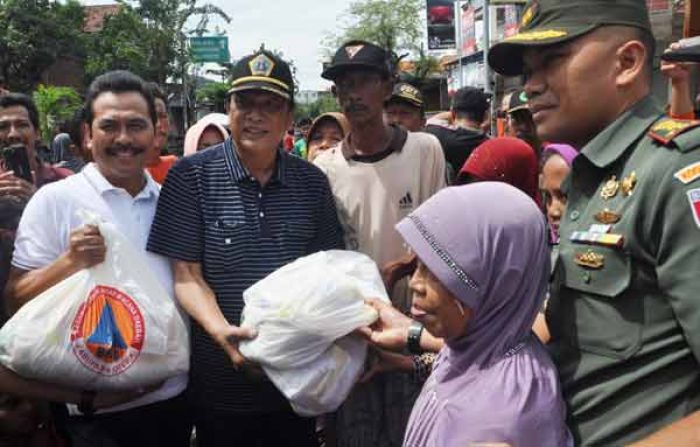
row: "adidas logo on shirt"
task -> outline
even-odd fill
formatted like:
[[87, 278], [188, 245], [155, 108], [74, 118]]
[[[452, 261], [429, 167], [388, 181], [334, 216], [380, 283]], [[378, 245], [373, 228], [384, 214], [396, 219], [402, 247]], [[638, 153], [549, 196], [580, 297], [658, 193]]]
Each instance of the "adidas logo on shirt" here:
[[413, 200], [411, 195], [410, 192], [406, 192], [408, 193], [399, 201], [399, 208], [403, 210], [406, 209], [413, 209]]

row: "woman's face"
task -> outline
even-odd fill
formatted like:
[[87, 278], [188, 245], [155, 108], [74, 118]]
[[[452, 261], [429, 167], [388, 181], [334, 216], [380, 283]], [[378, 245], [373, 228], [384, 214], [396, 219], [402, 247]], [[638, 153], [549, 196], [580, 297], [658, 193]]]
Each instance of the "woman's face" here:
[[331, 120], [324, 120], [315, 127], [313, 134], [309, 135], [308, 142], [308, 160], [311, 161], [322, 151], [324, 151], [334, 146], [343, 140], [343, 132], [338, 124]]
[[203, 131], [201, 135], [199, 140], [197, 149], [198, 151], [218, 144], [224, 141], [224, 137], [219, 130], [215, 127], [210, 125]]
[[417, 267], [409, 283], [413, 296], [411, 312], [412, 316], [424, 325], [426, 329], [434, 336], [449, 340], [461, 337], [466, 333], [468, 323], [472, 317], [472, 312], [470, 308], [460, 303], [449, 290], [448, 291], [419, 259]]
[[547, 218], [550, 226], [557, 235], [561, 217], [565, 211], [567, 201], [567, 197], [561, 190], [561, 183], [567, 176], [570, 170], [569, 166], [560, 155], [554, 154], [549, 157], [543, 166], [541, 178], [541, 189], [544, 195]]

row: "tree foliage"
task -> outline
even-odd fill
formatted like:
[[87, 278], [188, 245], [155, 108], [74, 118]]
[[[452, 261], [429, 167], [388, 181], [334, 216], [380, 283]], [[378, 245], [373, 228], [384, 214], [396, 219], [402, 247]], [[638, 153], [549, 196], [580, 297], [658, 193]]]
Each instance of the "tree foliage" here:
[[[222, 9], [210, 4], [198, 5], [198, 0], [148, 0], [132, 1], [120, 0], [122, 7], [120, 11], [106, 19], [102, 30], [94, 34], [90, 40], [86, 69], [88, 80], [104, 72], [113, 69], [127, 68], [146, 79], [162, 84], [170, 77], [179, 78], [191, 59], [188, 51], [187, 42], [188, 34], [202, 35], [206, 32], [211, 17], [218, 16], [228, 23], [231, 19]], [[187, 30], [191, 18], [198, 18], [195, 27]]]
[[426, 53], [422, 46], [415, 61], [412, 70], [398, 74], [401, 81], [408, 82], [419, 88], [424, 87], [428, 79], [433, 75], [441, 71], [440, 61], [436, 58]]
[[230, 83], [226, 82], [211, 82], [198, 87], [196, 94], [196, 99], [198, 103], [207, 103], [215, 105], [214, 110], [217, 112], [223, 113], [225, 109], [224, 105], [228, 91], [231, 87]]
[[65, 87], [45, 86], [40, 84], [37, 89], [33, 94], [33, 98], [39, 112], [40, 128], [43, 141], [50, 141], [54, 133], [52, 128], [57, 124], [73, 117], [73, 115], [82, 102], [80, 95], [73, 89], [69, 87]]
[[331, 55], [343, 42], [358, 39], [368, 41], [376, 44], [395, 54], [402, 52], [410, 52], [419, 51], [424, 34], [423, 12], [425, 0], [359, 0], [352, 2], [341, 18], [341, 32], [327, 34], [324, 40], [323, 45]]
[[339, 112], [340, 108], [335, 97], [328, 95], [321, 95], [318, 100], [315, 101], [308, 104], [300, 104], [295, 110], [295, 120], [298, 121], [299, 119], [306, 118], [314, 119], [322, 114], [330, 112]]
[[60, 58], [68, 56], [81, 56], [84, 50], [82, 28], [84, 20], [83, 8], [77, 0], [69, 0], [62, 2], [43, 0], [0, 0], [0, 74], [6, 81], [11, 90], [27, 92], [33, 90], [40, 81], [42, 73]]

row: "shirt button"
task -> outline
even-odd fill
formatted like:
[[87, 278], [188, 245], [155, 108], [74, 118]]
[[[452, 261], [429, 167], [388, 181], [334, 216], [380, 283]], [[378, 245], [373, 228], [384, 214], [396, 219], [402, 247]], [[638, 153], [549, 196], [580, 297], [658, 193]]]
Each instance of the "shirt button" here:
[[583, 274], [583, 278], [582, 278], [584, 283], [588, 284], [590, 283], [592, 278], [590, 272], [586, 272]]
[[576, 221], [580, 216], [580, 214], [578, 210], [573, 210], [570, 215], [570, 219], [573, 221]]
[[261, 211], [259, 214], [259, 215], [261, 218], [265, 216], [264, 212]]
[[259, 193], [258, 196], [258, 198], [262, 198], [262, 193]]

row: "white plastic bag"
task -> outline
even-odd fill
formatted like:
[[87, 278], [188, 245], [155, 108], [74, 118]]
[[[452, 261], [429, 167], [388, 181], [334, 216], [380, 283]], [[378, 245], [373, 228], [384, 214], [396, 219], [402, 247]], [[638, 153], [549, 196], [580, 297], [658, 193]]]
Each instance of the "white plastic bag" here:
[[352, 333], [357, 328], [372, 324], [378, 317], [376, 311], [364, 303], [364, 299], [372, 297], [389, 301], [376, 264], [367, 256], [357, 252], [332, 250], [304, 257], [277, 270], [245, 291], [243, 295], [245, 303], [242, 326], [255, 328], [259, 333], [255, 339], [240, 343], [241, 353], [250, 360], [261, 364], [268, 377], [289, 400], [295, 412], [303, 416], [312, 416], [335, 411], [345, 399], [362, 371], [366, 357], [367, 343]]
[[28, 302], [0, 329], [0, 363], [22, 376], [83, 389], [104, 390], [124, 390], [154, 384], [181, 373], [187, 372], [189, 367], [189, 344], [187, 328], [175, 304], [155, 277], [145, 259], [112, 224], [101, 222], [98, 216], [82, 213], [81, 217], [87, 223], [98, 226], [107, 247], [105, 262], [88, 269], [79, 271]]

